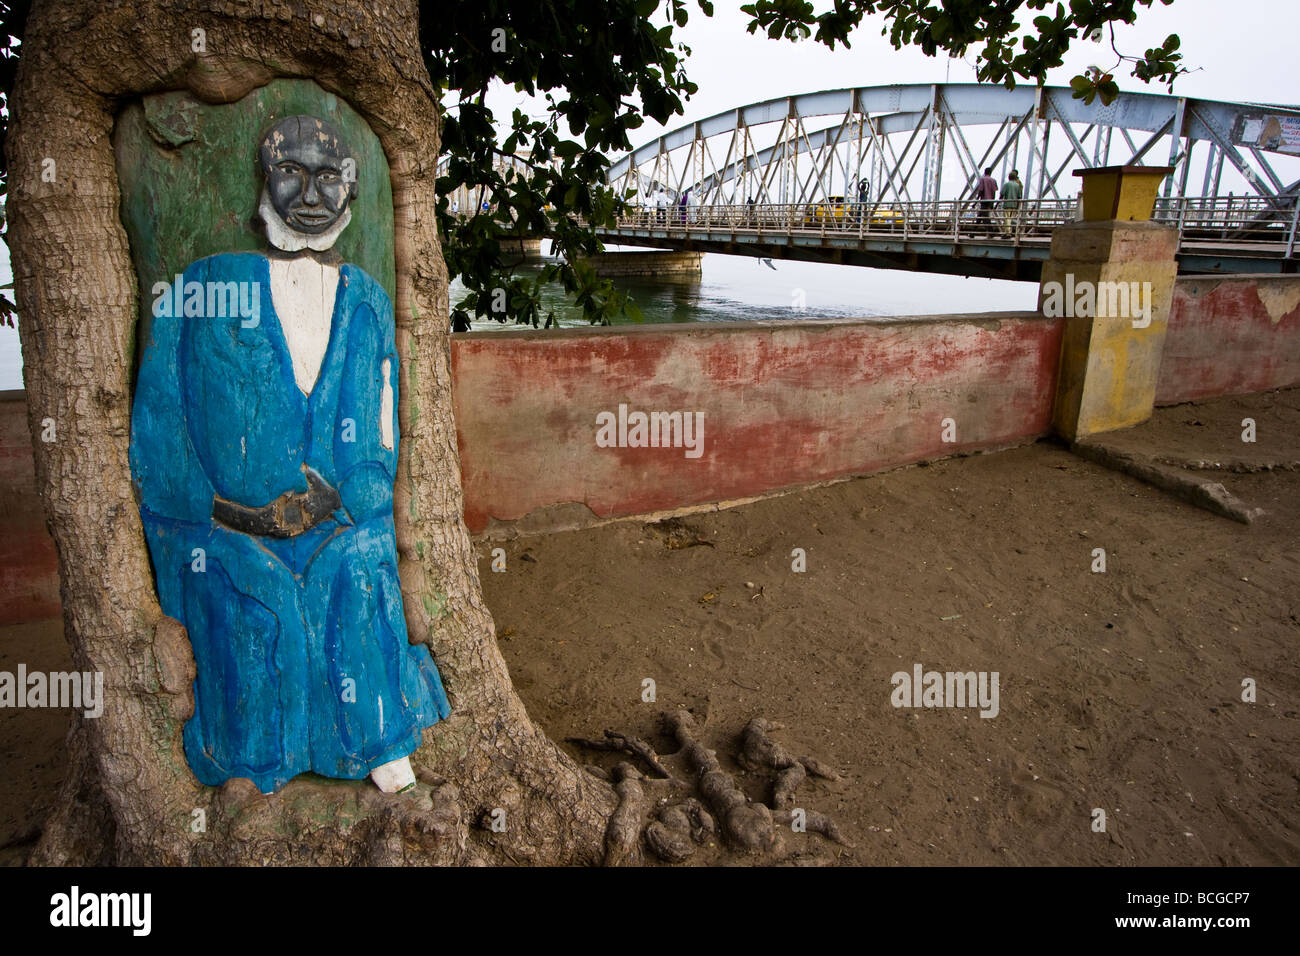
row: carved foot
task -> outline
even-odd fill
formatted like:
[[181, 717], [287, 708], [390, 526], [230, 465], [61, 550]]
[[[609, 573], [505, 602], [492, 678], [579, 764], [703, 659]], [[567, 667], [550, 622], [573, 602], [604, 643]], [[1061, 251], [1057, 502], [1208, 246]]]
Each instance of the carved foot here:
[[371, 772], [370, 777], [379, 789], [386, 793], [396, 793], [415, 786], [416, 778], [408, 757], [404, 757], [376, 767]]

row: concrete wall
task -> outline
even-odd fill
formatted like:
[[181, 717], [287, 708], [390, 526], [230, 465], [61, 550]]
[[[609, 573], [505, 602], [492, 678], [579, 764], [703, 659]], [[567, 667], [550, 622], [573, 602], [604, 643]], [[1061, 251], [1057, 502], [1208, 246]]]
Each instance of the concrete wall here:
[[1176, 282], [1156, 392], [1156, 404], [1166, 405], [1230, 394], [1240, 394], [1300, 385], [1300, 276], [1243, 276], [1223, 277], [1183, 277]]
[[61, 608], [56, 551], [46, 528], [41, 504], [37, 496], [26, 405], [22, 392], [0, 392], [0, 527], [4, 528], [0, 536], [0, 626], [58, 615]]
[[[454, 396], [468, 526], [475, 533], [523, 518], [523, 528], [578, 526], [596, 520], [750, 497], [785, 488], [856, 475], [910, 462], [1025, 441], [1049, 430], [1062, 323], [1031, 313], [990, 314], [862, 320], [755, 322], [482, 334], [453, 335]], [[703, 412], [703, 454], [689, 459], [682, 448], [597, 447], [597, 414], [617, 413], [622, 403], [631, 411]], [[956, 442], [942, 441], [944, 418], [955, 420]]]

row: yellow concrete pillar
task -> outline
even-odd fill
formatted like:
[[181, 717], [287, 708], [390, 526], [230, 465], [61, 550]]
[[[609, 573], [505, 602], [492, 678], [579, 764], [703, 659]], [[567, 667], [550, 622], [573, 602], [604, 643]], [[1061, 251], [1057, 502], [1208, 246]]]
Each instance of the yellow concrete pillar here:
[[1177, 229], [1148, 221], [1074, 221], [1053, 231], [1049, 262], [1045, 263], [1040, 281], [1039, 308], [1048, 317], [1063, 317], [1065, 323], [1053, 417], [1055, 430], [1069, 440], [1138, 424], [1151, 416], [1176, 272]]

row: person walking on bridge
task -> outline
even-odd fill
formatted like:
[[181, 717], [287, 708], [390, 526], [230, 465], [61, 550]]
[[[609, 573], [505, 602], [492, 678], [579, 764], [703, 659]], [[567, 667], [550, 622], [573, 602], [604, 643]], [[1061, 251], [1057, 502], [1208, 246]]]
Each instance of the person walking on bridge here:
[[980, 226], [982, 231], [991, 231], [992, 225], [992, 214], [998, 192], [996, 180], [992, 176], [992, 167], [988, 167], [984, 170], [984, 174], [977, 182], [975, 192], [979, 202], [977, 222]]
[[1023, 187], [1017, 170], [1013, 169], [1009, 175], [1007, 182], [1003, 185], [1000, 196], [1003, 225], [1003, 234], [1009, 237], [1014, 236], [1020, 209], [1020, 203], [1023, 197]]

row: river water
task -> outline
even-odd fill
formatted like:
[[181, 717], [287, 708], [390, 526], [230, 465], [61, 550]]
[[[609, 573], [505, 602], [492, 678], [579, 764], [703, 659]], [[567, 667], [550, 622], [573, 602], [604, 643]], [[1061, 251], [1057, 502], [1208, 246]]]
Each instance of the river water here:
[[[641, 310], [645, 324], [777, 319], [804, 320], [826, 317], [859, 317], [1003, 310], [1032, 310], [1036, 307], [1037, 284], [869, 269], [856, 267], [706, 254], [700, 275], [690, 278], [630, 278], [614, 280], [617, 286], [630, 294]], [[0, 327], [0, 390], [21, 388], [21, 360], [16, 329]], [[543, 306], [554, 310], [562, 326], [586, 326], [580, 310], [570, 304], [557, 286], [543, 291]], [[486, 332], [514, 327], [489, 320], [474, 322], [473, 330]], [[7, 257], [0, 258], [0, 283], [9, 281]], [[453, 303], [463, 294], [458, 282], [452, 285]]]
[[[1004, 310], [1033, 310], [1036, 306], [1037, 284], [871, 269], [849, 266], [705, 254], [701, 274], [691, 277], [642, 277], [613, 279], [616, 287], [630, 295], [641, 311], [645, 324], [780, 319], [803, 320], [825, 317], [864, 317]], [[563, 292], [557, 288], [543, 291], [543, 307], [554, 310], [561, 326], [586, 326], [580, 309], [566, 302]], [[514, 327], [487, 320], [473, 322], [474, 331]], [[463, 295], [459, 283], [452, 283], [452, 302]], [[616, 325], [631, 321], [625, 317], [618, 317]]]

